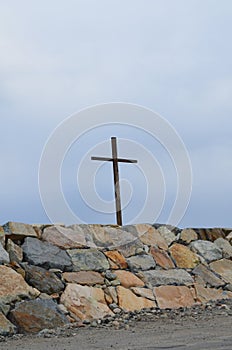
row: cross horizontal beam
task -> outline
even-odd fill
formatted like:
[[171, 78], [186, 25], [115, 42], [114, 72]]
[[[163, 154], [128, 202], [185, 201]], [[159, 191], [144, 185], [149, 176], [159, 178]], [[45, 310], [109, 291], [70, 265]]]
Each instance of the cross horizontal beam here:
[[91, 157], [91, 160], [104, 161], [109, 161], [114, 162], [112, 161], [117, 160], [117, 162], [130, 163], [137, 163], [137, 160], [129, 159], [119, 158], [115, 158], [99, 157]]

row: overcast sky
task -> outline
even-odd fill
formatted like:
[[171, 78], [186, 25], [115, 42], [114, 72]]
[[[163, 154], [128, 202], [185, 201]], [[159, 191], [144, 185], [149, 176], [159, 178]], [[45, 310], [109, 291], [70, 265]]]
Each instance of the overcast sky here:
[[[1, 123], [0, 220], [2, 224], [8, 221], [35, 223], [44, 223], [49, 221], [40, 199], [38, 183], [38, 171], [40, 158], [46, 141], [57, 126], [69, 116], [84, 108], [97, 104], [112, 102], [123, 102], [141, 105], [162, 115], [173, 127], [181, 137], [189, 153], [193, 172], [192, 195], [186, 214], [180, 223], [180, 227], [219, 226], [232, 227], [231, 201], [232, 197], [232, 64], [231, 34], [232, 30], [232, 2], [228, 0], [86, 0], [42, 0], [38, 2], [26, 0], [0, 0], [0, 109]], [[124, 137], [124, 130], [114, 129], [102, 131], [97, 129], [79, 145], [75, 142], [63, 165], [64, 192], [71, 207], [86, 222], [114, 222], [114, 215], [106, 216], [89, 210], [80, 197], [74, 180], [80, 159], [77, 151], [85, 146], [87, 153], [96, 143], [108, 141], [110, 136]], [[101, 176], [96, 183], [99, 187], [99, 195], [112, 200], [112, 171], [108, 164], [103, 167]], [[132, 221], [139, 200], [143, 200], [144, 181], [138, 172], [138, 177], [130, 180], [135, 183], [134, 198], [130, 201], [131, 212], [125, 215], [125, 223]], [[167, 220], [170, 203], [173, 199], [172, 184], [166, 190], [167, 199], [161, 215], [158, 219], [163, 222]], [[165, 155], [157, 148], [157, 158], [163, 167], [164, 176], [171, 177], [172, 172], [165, 163]], [[136, 132], [133, 139], [149, 149], [149, 142]], [[95, 154], [101, 156], [108, 156], [111, 147], [105, 143], [105, 154]], [[121, 146], [121, 156], [129, 155]], [[132, 176], [134, 171], [128, 171], [128, 176]], [[156, 150], [152, 147], [151, 152], [156, 155]], [[140, 189], [136, 193], [136, 182]], [[66, 219], [61, 216], [60, 223]], [[156, 179], [158, 188], [160, 179]]]

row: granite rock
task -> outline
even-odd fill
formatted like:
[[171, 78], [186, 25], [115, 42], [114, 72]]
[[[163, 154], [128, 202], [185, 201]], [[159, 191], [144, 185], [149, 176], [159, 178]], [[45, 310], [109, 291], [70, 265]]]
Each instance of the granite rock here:
[[7, 242], [6, 247], [7, 253], [8, 251], [9, 257], [11, 262], [21, 262], [23, 259], [23, 251], [21, 247], [13, 242], [11, 239], [8, 239]]
[[48, 271], [45, 269], [37, 266], [24, 264], [25, 274], [25, 278], [26, 282], [40, 291], [40, 292], [45, 293], [49, 295], [54, 293], [58, 293], [64, 290], [64, 285], [54, 272]]
[[200, 264], [193, 270], [193, 274], [197, 276], [200, 276], [205, 283], [208, 284], [213, 287], [221, 287], [225, 285], [225, 282], [223, 281], [218, 277], [206, 266], [202, 264]]
[[142, 287], [144, 286], [144, 282], [139, 278], [131, 272], [129, 271], [120, 270], [116, 270], [115, 273], [116, 274], [119, 281], [120, 281], [121, 285], [127, 288], [134, 287]]
[[207, 262], [209, 262], [221, 259], [222, 257], [222, 250], [219, 248], [213, 243], [209, 241], [199, 240], [192, 242], [190, 245], [191, 250], [202, 256]]
[[229, 259], [232, 258], [232, 246], [229, 242], [229, 241], [223, 238], [219, 238], [215, 240], [214, 243], [215, 244], [222, 250], [223, 258]]
[[60, 310], [55, 302], [51, 300], [45, 300], [37, 299], [19, 303], [9, 314], [9, 320], [16, 325], [20, 332], [25, 333], [37, 333], [44, 329], [48, 329], [60, 327], [65, 325], [69, 322], [66, 317]]
[[143, 270], [147, 270], [154, 269], [156, 265], [156, 264], [152, 256], [150, 255], [142, 254], [144, 255], [136, 255], [129, 258], [127, 260], [128, 265], [130, 270], [134, 271]]
[[73, 317], [77, 320], [86, 320], [100, 319], [108, 315], [113, 315], [112, 311], [109, 308], [106, 303], [104, 293], [102, 289], [93, 287], [86, 286], [82, 286], [77, 284], [72, 283], [68, 284], [64, 292], [61, 297], [61, 302], [68, 310]]
[[63, 279], [68, 283], [74, 283], [82, 285], [93, 286], [97, 284], [102, 285], [104, 284], [104, 279], [100, 273], [95, 271], [81, 271], [77, 272], [67, 272], [63, 273]]
[[68, 255], [66, 251], [62, 250], [58, 247], [48, 242], [43, 242], [38, 239], [29, 237], [25, 239], [25, 240], [22, 246], [23, 251], [25, 259], [31, 264], [43, 267], [47, 269], [52, 268], [59, 269], [63, 271], [72, 269], [72, 264], [70, 256]]
[[182, 307], [190, 307], [194, 305], [195, 301], [191, 292], [191, 291], [188, 287], [184, 286], [162, 286], [158, 287], [154, 287], [154, 294], [155, 295], [158, 306], [161, 309], [174, 309]]
[[134, 294], [133, 292], [128, 289], [121, 286], [117, 286], [118, 301], [119, 307], [123, 309], [125, 311], [130, 311], [141, 310], [144, 308], [151, 308], [156, 306], [155, 302], [151, 300], [149, 300], [143, 297], [139, 297]]
[[0, 244], [0, 264], [9, 263], [10, 261], [8, 252], [4, 249], [1, 243]]
[[174, 242], [175, 242], [177, 238], [175, 234], [166, 226], [160, 226], [158, 229], [158, 230], [160, 234], [165, 240], [168, 246], [169, 246]]
[[186, 228], [188, 229], [183, 229], [180, 234], [180, 239], [183, 243], [188, 244], [192, 242], [193, 241], [198, 240], [198, 236], [196, 232], [192, 229], [190, 228]]
[[169, 270], [152, 270], [143, 272], [143, 278], [145, 282], [151, 284], [153, 287], [161, 285], [173, 285], [192, 285], [194, 281], [190, 274], [186, 271], [182, 269], [173, 269]]
[[81, 248], [86, 246], [87, 244], [84, 233], [84, 231], [80, 226], [76, 225], [75, 228], [71, 227], [55, 226], [48, 227], [44, 229], [42, 236], [43, 240], [51, 243], [63, 249]]
[[205, 287], [201, 285], [195, 284], [194, 286], [196, 294], [196, 298], [198, 302], [205, 303], [212, 301], [225, 299], [232, 298], [232, 292], [219, 289], [211, 288], [205, 288]]
[[17, 240], [22, 240], [27, 237], [37, 237], [37, 236], [36, 232], [31, 225], [22, 223], [14, 222], [9, 222], [4, 225], [3, 226], [5, 233], [6, 237], [7, 237], [14, 241]]
[[175, 243], [169, 248], [172, 258], [174, 261], [177, 267], [181, 268], [190, 269], [194, 268], [198, 263], [199, 265], [199, 260], [198, 256], [187, 247], [181, 244]]
[[150, 249], [150, 253], [153, 257], [157, 265], [163, 268], [164, 269], [170, 269], [175, 268], [175, 265], [171, 258], [169, 256], [167, 252], [163, 250], [156, 247], [151, 247]]
[[232, 261], [227, 259], [223, 259], [218, 261], [213, 262], [209, 265], [211, 270], [218, 274], [226, 283], [232, 284]]
[[103, 253], [99, 250], [92, 248], [88, 249], [76, 249], [68, 250], [68, 253], [71, 259], [73, 266], [73, 271], [90, 271], [88, 270], [97, 271], [104, 271], [109, 269], [109, 263], [107, 259]]

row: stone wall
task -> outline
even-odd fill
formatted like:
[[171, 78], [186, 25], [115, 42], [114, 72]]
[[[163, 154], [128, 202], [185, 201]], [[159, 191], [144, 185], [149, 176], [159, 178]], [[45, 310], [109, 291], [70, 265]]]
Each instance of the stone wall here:
[[232, 229], [180, 229], [166, 225], [156, 225], [140, 224], [120, 227], [107, 225], [74, 225], [67, 227], [63, 225], [30, 225], [10, 222], [0, 227], [0, 335], [10, 335], [16, 332], [25, 333], [35, 333], [48, 328], [61, 327], [74, 322], [78, 325], [113, 316], [119, 313], [137, 311], [147, 308], [173, 309], [183, 307], [190, 307], [198, 303], [206, 303], [212, 300], [232, 298]]

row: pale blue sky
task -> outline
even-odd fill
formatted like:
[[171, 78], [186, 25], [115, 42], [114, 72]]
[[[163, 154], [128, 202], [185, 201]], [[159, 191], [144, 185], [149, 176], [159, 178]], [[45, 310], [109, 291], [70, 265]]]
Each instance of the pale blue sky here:
[[[72, 114], [91, 105], [109, 102], [127, 102], [142, 105], [156, 111], [170, 122], [182, 138], [190, 155], [193, 171], [193, 188], [191, 201], [180, 226], [232, 226], [231, 211], [232, 185], [231, 181], [232, 167], [231, 151], [232, 147], [232, 50], [231, 45], [232, 19], [232, 2], [228, 0], [123, 0], [77, 0], [57, 1], [1, 0], [0, 5], [0, 104], [1, 126], [0, 218], [2, 224], [10, 220], [33, 223], [49, 221], [40, 201], [38, 185], [38, 170], [40, 157], [46, 140], [59, 123]], [[78, 143], [67, 157], [64, 178], [64, 189], [71, 206], [88, 222], [114, 222], [114, 217], [103, 217], [89, 211], [78, 197], [74, 179], [78, 160]], [[172, 187], [166, 191], [168, 197], [161, 221], [165, 221], [172, 194]], [[102, 188], [102, 196], [109, 199], [112, 195], [111, 183]], [[161, 150], [157, 150], [157, 157], [163, 164], [164, 173], [168, 168]], [[124, 220], [129, 220], [137, 206], [137, 193], [131, 203], [132, 211]], [[97, 134], [90, 136], [93, 142], [105, 141], [106, 132], [100, 138]], [[106, 165], [103, 176], [103, 184], [108, 178]]]

